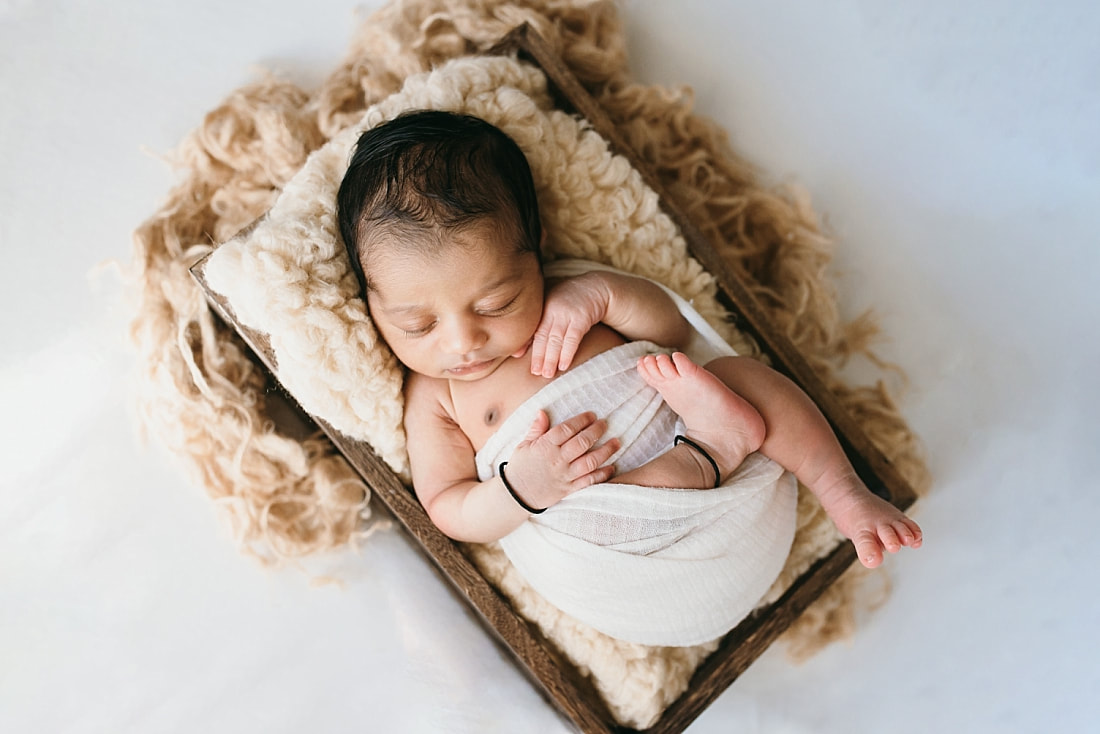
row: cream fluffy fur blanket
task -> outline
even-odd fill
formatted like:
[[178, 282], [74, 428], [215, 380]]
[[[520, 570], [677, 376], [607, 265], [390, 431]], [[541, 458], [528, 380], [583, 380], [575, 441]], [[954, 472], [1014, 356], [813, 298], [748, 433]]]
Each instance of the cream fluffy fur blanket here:
[[[390, 5], [366, 21], [345, 62], [313, 96], [270, 78], [240, 91], [211, 113], [177, 153], [187, 175], [166, 204], [136, 232], [135, 258], [142, 284], [143, 305], [133, 327], [146, 366], [143, 397], [148, 427], [193, 465], [212, 496], [227, 509], [243, 546], [263, 556], [293, 556], [342, 545], [355, 540], [369, 511], [368, 491], [322, 436], [287, 436], [272, 424], [263, 397], [268, 381], [234, 337], [216, 323], [185, 269], [273, 205], [279, 195], [293, 200], [296, 185], [312, 191], [318, 181], [296, 176], [311, 151], [359, 122], [369, 103], [377, 120], [412, 105], [390, 97], [410, 77], [491, 43], [520, 21], [530, 22], [556, 49], [708, 236], [725, 243], [725, 257], [738, 264], [771, 314], [900, 471], [920, 490], [927, 482], [914, 441], [881, 386], [852, 390], [831, 376], [848, 355], [865, 350], [872, 330], [866, 321], [842, 326], [826, 273], [830, 246], [802, 197], [760, 188], [751, 169], [730, 152], [721, 131], [691, 113], [687, 95], [629, 83], [616, 9], [607, 3], [465, 1], [461, 2], [403, 2]], [[678, 651], [615, 645], [605, 640], [588, 643], [569, 653], [580, 669], [590, 671], [618, 719], [633, 726], [646, 726], [678, 695], [708, 647]], [[601, 260], [660, 279], [701, 305], [714, 284], [685, 254], [673, 231], [663, 247], [607, 254], [582, 237], [571, 254]], [[391, 398], [399, 391], [399, 374], [385, 350], [377, 349], [365, 312], [345, 300], [330, 303], [314, 326], [322, 331], [358, 325], [347, 333], [376, 357], [343, 366], [386, 373], [377, 389]], [[789, 637], [796, 646], [807, 650], [851, 625], [851, 581], [837, 584], [797, 625]], [[479, 564], [553, 640], [587, 634], [543, 610], [493, 549], [474, 549]], [[552, 201], [557, 191], [572, 191], [548, 171], [539, 184], [551, 237], [584, 211], [582, 201]], [[395, 469], [404, 470], [399, 410], [363, 413], [384, 419], [369, 439]], [[820, 510], [804, 498], [799, 505], [804, 526], [822, 526]], [[553, 133], [568, 117], [540, 111], [539, 134]], [[606, 175], [631, 187], [632, 173], [623, 163], [608, 163]], [[538, 84], [529, 71], [517, 65], [506, 72], [524, 84]], [[719, 312], [699, 307], [713, 323], [728, 329]], [[339, 286], [348, 276], [335, 264], [330, 278]], [[597, 145], [573, 129], [573, 145]], [[635, 227], [619, 232], [617, 242], [629, 242]], [[356, 414], [357, 397], [346, 400], [349, 414]], [[536, 87], [527, 97], [545, 101]], [[524, 134], [507, 130], [524, 146]]]

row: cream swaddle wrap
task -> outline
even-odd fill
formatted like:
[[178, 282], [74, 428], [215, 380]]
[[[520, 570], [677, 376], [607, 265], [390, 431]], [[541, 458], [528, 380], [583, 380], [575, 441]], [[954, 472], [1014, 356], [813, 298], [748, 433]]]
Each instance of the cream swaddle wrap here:
[[[687, 646], [713, 640], [731, 629], [754, 608], [783, 568], [795, 531], [796, 485], [793, 476], [762, 454], [752, 454], [719, 488], [704, 490], [667, 489], [608, 483], [595, 485], [574, 494], [527, 521], [500, 541], [503, 551], [532, 587], [557, 608], [610, 636], [647, 645]], [[490, 478], [524, 438], [538, 410], [546, 410], [553, 424], [589, 409], [609, 422], [607, 436], [618, 436], [623, 445], [611, 460], [622, 474], [668, 451], [684, 425], [656, 391], [635, 372], [639, 357], [661, 350], [649, 342], [634, 342], [605, 351], [558, 377], [516, 409], [476, 455], [479, 478]], [[668, 291], [698, 333], [686, 352], [702, 365], [717, 356], [735, 354], [688, 304]], [[605, 266], [581, 261], [560, 261], [547, 265], [547, 275], [570, 275]]]

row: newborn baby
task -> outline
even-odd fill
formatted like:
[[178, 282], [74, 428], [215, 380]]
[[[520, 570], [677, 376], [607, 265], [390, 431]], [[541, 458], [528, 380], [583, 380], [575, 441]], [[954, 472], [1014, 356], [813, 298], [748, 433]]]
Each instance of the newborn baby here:
[[[842, 533], [854, 542], [862, 564], [880, 565], [884, 553], [921, 545], [921, 529], [896, 508], [871, 493], [857, 476], [820, 411], [794, 383], [754, 359], [725, 355], [700, 366], [683, 353], [694, 332], [679, 306], [656, 283], [619, 272], [595, 271], [563, 279], [545, 279], [540, 254], [543, 238], [533, 183], [524, 154], [502, 131], [478, 119], [446, 112], [411, 112], [363, 133], [338, 194], [339, 228], [377, 329], [407, 370], [405, 420], [413, 485], [432, 522], [453, 539], [481, 542], [521, 537], [537, 525], [550, 529], [585, 497], [598, 498], [599, 510], [586, 520], [585, 543], [638, 558], [681, 557], [701, 523], [721, 534], [719, 521], [745, 502], [722, 493], [737, 475], [768, 478], [764, 504], [790, 519], [775, 523], [786, 544], [769, 544], [768, 556], [785, 556], [793, 528], [793, 483], [781, 481], [784, 468], [811, 490]], [[592, 398], [612, 413], [627, 404], [626, 419], [583, 408], [568, 414], [539, 397], [556, 383], [582, 371], [601, 385]], [[616, 583], [614, 572], [605, 569], [589, 579], [557, 579], [575, 599], [559, 606], [585, 607], [597, 584]], [[615, 503], [620, 496], [634, 518], [652, 503], [658, 516], [625, 525], [648, 528], [649, 539], [606, 534], [624, 523]], [[539, 568], [555, 564], [543, 555], [559, 551], [598, 559], [540, 531], [540, 552], [517, 553]], [[757, 600], [783, 565], [769, 562], [752, 582], [743, 584]], [[512, 440], [498, 439], [500, 428], [522, 414], [526, 422]], [[678, 531], [670, 516], [694, 518]], [[479, 453], [495, 440], [490, 465]], [[692, 509], [669, 511], [670, 504], [686, 502]], [[576, 393], [574, 388], [558, 388], [558, 398]]]

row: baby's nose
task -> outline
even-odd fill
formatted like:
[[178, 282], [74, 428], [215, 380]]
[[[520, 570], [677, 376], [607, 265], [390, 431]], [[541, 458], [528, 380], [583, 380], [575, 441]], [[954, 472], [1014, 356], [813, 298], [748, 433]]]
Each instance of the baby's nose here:
[[485, 344], [485, 333], [474, 323], [467, 321], [461, 321], [452, 325], [447, 334], [446, 347], [451, 354], [466, 355]]

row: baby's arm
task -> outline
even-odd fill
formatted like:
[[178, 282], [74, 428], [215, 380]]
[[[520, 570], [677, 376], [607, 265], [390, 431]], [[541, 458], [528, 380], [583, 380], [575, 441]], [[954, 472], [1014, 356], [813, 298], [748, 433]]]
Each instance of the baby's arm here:
[[[504, 537], [530, 516], [509, 494], [500, 477], [478, 482], [472, 444], [445, 407], [450, 398], [445, 381], [410, 374], [406, 384], [405, 424], [413, 482], [418, 498], [435, 525], [451, 539], [473, 542], [489, 542]], [[542, 509], [591, 484], [607, 481], [613, 472], [613, 466], [603, 466], [620, 445], [616, 438], [597, 445], [608, 425], [591, 413], [584, 413], [552, 426], [542, 411], [510, 459], [506, 473], [513, 490], [530, 506]]]
[[559, 282], [547, 290], [542, 320], [536, 330], [531, 343], [531, 372], [548, 378], [568, 369], [585, 334], [597, 323], [603, 322], [630, 341], [647, 340], [669, 348], [682, 348], [689, 337], [691, 328], [668, 295], [657, 285], [643, 278], [602, 271], [593, 271]]

